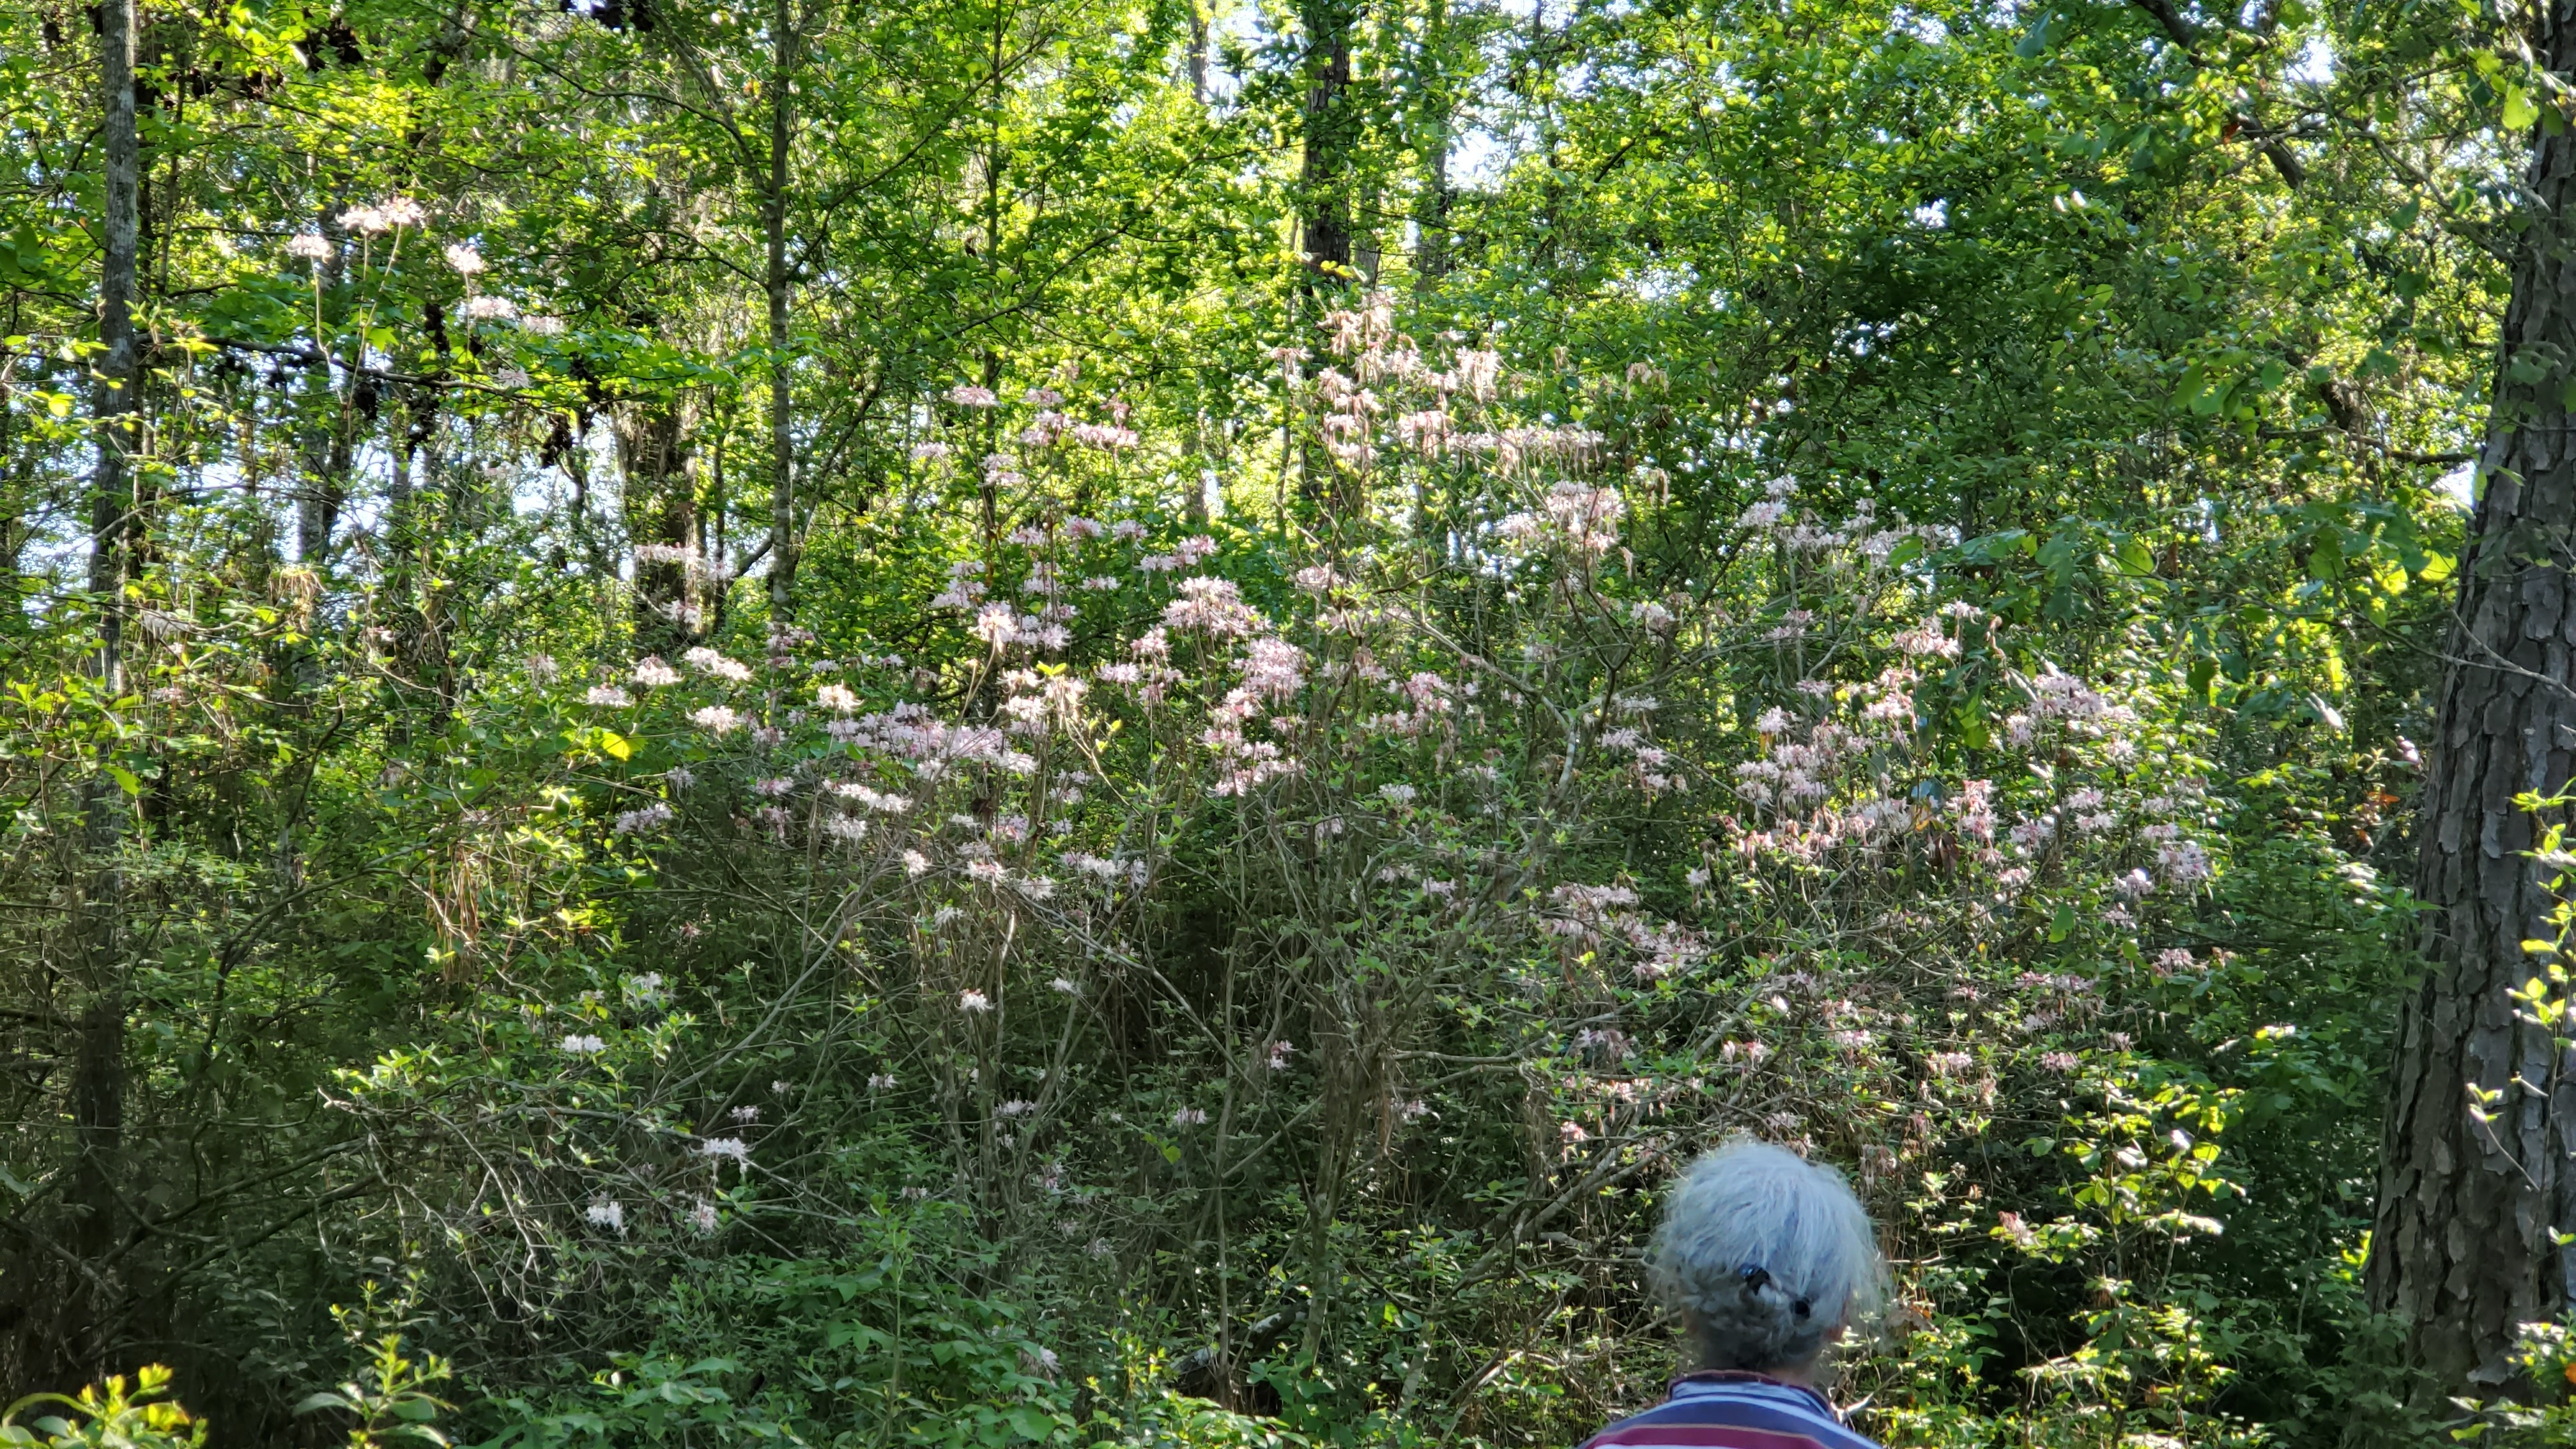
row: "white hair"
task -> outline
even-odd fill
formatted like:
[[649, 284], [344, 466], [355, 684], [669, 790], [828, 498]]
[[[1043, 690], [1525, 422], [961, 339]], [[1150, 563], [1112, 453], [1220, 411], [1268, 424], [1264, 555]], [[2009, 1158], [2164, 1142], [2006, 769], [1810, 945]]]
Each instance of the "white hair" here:
[[1869, 1218], [1840, 1173], [1776, 1146], [1741, 1138], [1699, 1158], [1668, 1189], [1664, 1220], [1648, 1251], [1649, 1275], [1658, 1297], [1683, 1320], [1708, 1368], [1762, 1371], [1802, 1364], [1821, 1352], [1833, 1331], [1878, 1301], [1886, 1272]]

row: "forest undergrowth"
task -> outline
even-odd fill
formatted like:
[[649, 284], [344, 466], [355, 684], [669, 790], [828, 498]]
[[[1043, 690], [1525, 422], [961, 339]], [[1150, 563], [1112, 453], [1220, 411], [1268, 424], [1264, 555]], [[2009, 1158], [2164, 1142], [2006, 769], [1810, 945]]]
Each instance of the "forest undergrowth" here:
[[[2401, 1002], [2423, 988], [2414, 822], [2482, 412], [2495, 382], [2517, 135], [2560, 93], [2497, 11], [1755, 5], [547, 5], [0, 6], [0, 529], [17, 585], [0, 637], [0, 1368], [11, 1445], [1570, 1445], [1659, 1397], [1678, 1360], [1639, 1271], [1664, 1182], [1696, 1152], [1751, 1134], [1840, 1167], [1879, 1221], [1896, 1292], [1842, 1352], [1836, 1394], [1865, 1433], [1906, 1449], [2572, 1442], [2548, 1391], [2576, 1349], [2536, 1323], [2510, 1381], [2450, 1407], [2405, 1376], [2364, 1280]], [[142, 78], [96, 90], [121, 35]], [[2558, 1022], [2564, 972], [2517, 1000]]]
[[[914, 450], [926, 482], [875, 541], [927, 557], [941, 546], [936, 479], [978, 465], [1025, 504], [1008, 534], [921, 584], [924, 624], [892, 650], [751, 619], [664, 659], [615, 636], [569, 649], [544, 612], [516, 617], [458, 665], [454, 702], [408, 697], [393, 629], [359, 621], [347, 651], [326, 646], [279, 569], [267, 599], [212, 579], [146, 618], [136, 697], [110, 710], [76, 680], [20, 688], [23, 870], [78, 815], [92, 730], [165, 754], [123, 867], [129, 909], [150, 903], [152, 972], [138, 994], [193, 1001], [204, 1025], [139, 1046], [135, 1121], [243, 1092], [281, 1114], [257, 1153], [282, 1171], [309, 1162], [329, 1217], [285, 1224], [192, 1309], [217, 1342], [307, 1345], [330, 1320], [305, 1296], [255, 1287], [272, 1254], [361, 1298], [339, 1316], [362, 1349], [404, 1334], [471, 1370], [461, 1413], [494, 1441], [1570, 1441], [1649, 1396], [1674, 1360], [1640, 1296], [1635, 1254], [1675, 1161], [1741, 1132], [1845, 1163], [1885, 1226], [1903, 1289], [1878, 1337], [1850, 1355], [1863, 1424], [1894, 1442], [2256, 1442], [2355, 1391], [2334, 1366], [2359, 1324], [2356, 1262], [2388, 1001], [2406, 971], [2404, 894], [2379, 879], [2336, 793], [2402, 790], [2405, 761], [2336, 751], [2249, 766], [2244, 735], [2173, 663], [2172, 588], [2126, 539], [2087, 559], [2117, 622], [2060, 657], [2016, 643], [2052, 567], [2033, 539], [1965, 539], [1784, 479], [1713, 522], [1674, 518], [1659, 468], [1632, 461], [1664, 380], [1644, 363], [1607, 379], [1512, 369], [1478, 348], [1420, 349], [1380, 300], [1281, 354], [1283, 392], [1309, 411], [1336, 524], [1274, 534], [1086, 502], [1132, 496], [1137, 437], [1066, 368], [1013, 405], [961, 384], [941, 433], [969, 434], [996, 410], [1019, 444], [984, 462], [926, 436]], [[197, 803], [181, 757], [285, 751], [252, 681], [314, 679], [291, 724], [375, 736], [376, 749], [279, 762], [313, 801], [299, 837], [247, 851], [152, 829]], [[311, 892], [344, 921], [312, 958], [258, 929], [279, 901]], [[361, 1061], [311, 1036], [317, 1013], [364, 992], [383, 1006], [340, 1029], [387, 1042]], [[1721, 563], [1698, 577], [1653, 563], [1678, 527], [1715, 527]], [[284, 1396], [313, 1362], [241, 1357]]]

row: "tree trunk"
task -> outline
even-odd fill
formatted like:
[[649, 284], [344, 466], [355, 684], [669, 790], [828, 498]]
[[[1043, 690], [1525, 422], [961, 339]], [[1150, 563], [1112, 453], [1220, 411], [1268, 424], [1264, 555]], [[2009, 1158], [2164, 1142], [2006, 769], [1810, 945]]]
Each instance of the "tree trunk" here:
[[[988, 79], [995, 97], [982, 165], [982, 255], [990, 298], [997, 303], [1001, 295], [1001, 179], [1007, 160], [1003, 150], [1000, 100], [1004, 93], [1005, 12], [997, 5], [987, 37]], [[996, 405], [983, 410], [984, 455], [978, 464], [980, 522], [986, 583], [993, 583], [999, 563], [999, 494], [1003, 464], [1000, 452], [999, 406], [1002, 366], [998, 350], [988, 341], [981, 353], [981, 385], [996, 398]]]
[[[2423, 1403], [2438, 1410], [2441, 1395], [2527, 1393], [2507, 1359], [2519, 1323], [2554, 1318], [2576, 1303], [2576, 1249], [2552, 1243], [2553, 1230], [2576, 1230], [2576, 1084], [2547, 1030], [2522, 1020], [2510, 994], [2536, 971], [2521, 942], [2549, 936], [2551, 870], [2526, 857], [2543, 822], [2514, 803], [2518, 793], [2562, 791], [2576, 762], [2576, 599], [2570, 598], [2571, 521], [2576, 521], [2576, 461], [2567, 388], [2576, 351], [2576, 133], [2537, 133], [2487, 444], [2480, 464], [2485, 487], [2470, 528], [2421, 806], [2417, 892], [2428, 906], [2423, 942], [2430, 970], [2403, 1009], [2384, 1135], [2382, 1179], [2366, 1280], [2372, 1306], [2404, 1321], [2406, 1361], [2425, 1375]], [[2544, 23], [2547, 65], [2560, 74], [2576, 69], [2576, 0], [2551, 0]]]
[[125, 530], [133, 506], [134, 474], [130, 461], [138, 412], [139, 370], [132, 318], [139, 239], [139, 159], [134, 72], [136, 25], [135, 0], [102, 0], [101, 65], [104, 99], [104, 244], [100, 304], [100, 354], [93, 407], [98, 421], [97, 461], [92, 500], [90, 587], [99, 607], [95, 667], [102, 689], [112, 695], [121, 687]]
[[624, 482], [624, 509], [630, 540], [636, 548], [634, 623], [639, 651], [670, 654], [696, 641], [705, 622], [690, 565], [671, 551], [697, 552], [698, 528], [693, 479], [686, 444], [687, 417], [683, 405], [674, 398], [619, 420], [617, 432]]
[[1194, 103], [1204, 106], [1208, 99], [1208, 69], [1210, 38], [1210, 19], [1207, 8], [1208, 0], [1189, 0], [1189, 36], [1187, 60]]
[[389, 702], [391, 723], [396, 739], [411, 739], [417, 712], [428, 731], [443, 729], [454, 698], [451, 637], [454, 631], [452, 584], [443, 578], [457, 551], [451, 546], [467, 525], [441, 456], [436, 400], [425, 395], [414, 397], [401, 424], [389, 480], [384, 581], [379, 592], [393, 637]]
[[1309, 268], [1308, 288], [1348, 281], [1352, 262], [1352, 228], [1349, 192], [1349, 167], [1353, 145], [1353, 117], [1345, 96], [1351, 84], [1351, 31], [1354, 18], [1352, 0], [1301, 0], [1301, 16], [1306, 32], [1306, 92], [1302, 134], [1301, 215], [1302, 248]]
[[[979, 466], [979, 517], [982, 545], [981, 555], [990, 581], [999, 565], [998, 549], [1000, 538], [998, 502], [1002, 457], [999, 451], [999, 410], [997, 406], [983, 409], [984, 457]], [[983, 349], [980, 375], [985, 389], [998, 395], [1001, 376], [1001, 360], [994, 348]]]
[[325, 565], [347, 489], [352, 460], [350, 403], [336, 382], [329, 361], [333, 343], [325, 330], [324, 299], [336, 295], [345, 277], [345, 260], [340, 243], [346, 236], [326, 204], [317, 218], [316, 231], [332, 242], [328, 256], [320, 261], [313, 347], [325, 359], [308, 370], [305, 381], [305, 414], [300, 424], [302, 473], [297, 496], [297, 562], [319, 574]]
[[1425, 123], [1419, 146], [1424, 173], [1416, 210], [1417, 248], [1415, 271], [1418, 285], [1436, 284], [1451, 268], [1448, 228], [1453, 195], [1448, 170], [1452, 138], [1454, 106], [1449, 74], [1450, 62], [1447, 0], [1431, 0], [1424, 33], [1422, 71], [1415, 83], [1428, 93], [1424, 99]]
[[[119, 924], [124, 905], [119, 855], [125, 827], [124, 794], [103, 771], [86, 786], [86, 860], [81, 879], [77, 982], [83, 994], [71, 1049], [70, 1109], [76, 1157], [67, 1204], [74, 1215], [67, 1238], [73, 1262], [58, 1309], [54, 1372], [70, 1380], [96, 1370], [96, 1326], [114, 1311], [108, 1263], [119, 1232], [118, 1164], [123, 1131], [125, 985]], [[134, 511], [140, 370], [133, 324], [139, 243], [139, 155], [134, 68], [138, 26], [135, 0], [102, 0], [100, 42], [104, 116], [104, 246], [100, 298], [100, 352], [94, 406], [98, 424], [97, 463], [92, 495], [90, 588], [98, 609], [93, 667], [101, 694], [113, 698], [123, 693], [122, 652], [130, 520]]]
[[793, 580], [798, 560], [795, 521], [790, 360], [790, 279], [786, 251], [786, 223], [797, 43], [791, 0], [775, 0], [773, 11], [773, 67], [769, 81], [770, 145], [765, 214], [767, 253], [766, 285], [770, 355], [770, 415], [772, 483], [772, 556], [768, 587], [772, 624], [784, 626], [793, 620]]

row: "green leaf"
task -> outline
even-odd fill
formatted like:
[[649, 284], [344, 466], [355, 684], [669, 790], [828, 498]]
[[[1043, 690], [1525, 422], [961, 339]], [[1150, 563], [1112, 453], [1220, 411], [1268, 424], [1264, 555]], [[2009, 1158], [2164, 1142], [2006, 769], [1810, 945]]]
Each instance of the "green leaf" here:
[[2187, 669], [2186, 678], [2188, 686], [2192, 692], [2206, 702], [2210, 699], [2217, 672], [2216, 662], [2205, 656], [2193, 659]]
[[631, 760], [633, 753], [633, 746], [626, 738], [611, 730], [603, 728], [599, 731], [598, 744], [602, 751], [620, 761]]
[[2340, 536], [2335, 531], [2325, 530], [2317, 535], [2309, 559], [2309, 574], [2320, 582], [2332, 582], [2342, 577], [2345, 570], [2345, 556]]
[[2206, 388], [2207, 376], [2205, 366], [2195, 364], [2186, 370], [2172, 394], [2171, 403], [2178, 407], [2191, 407]]
[[2517, 131], [2527, 128], [2538, 118], [2539, 110], [2528, 90], [2518, 85], [2507, 86], [2501, 125], [2508, 131]]
[[2042, 54], [2051, 43], [2053, 27], [2060, 17], [2058, 11], [2053, 7], [2043, 11], [2038, 20], [2015, 46], [2015, 54], [2024, 59], [2033, 59]]

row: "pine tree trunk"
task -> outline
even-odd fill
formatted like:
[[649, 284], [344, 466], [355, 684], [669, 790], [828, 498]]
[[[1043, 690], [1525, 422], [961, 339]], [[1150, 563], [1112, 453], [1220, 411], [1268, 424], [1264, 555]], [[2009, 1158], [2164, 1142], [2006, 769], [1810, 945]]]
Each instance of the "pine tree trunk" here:
[[[2576, 1231], [2576, 1082], [2548, 1032], [2520, 1018], [2510, 994], [2536, 972], [2521, 942], [2550, 936], [2550, 871], [2527, 858], [2542, 821], [2514, 803], [2518, 794], [2562, 791], [2576, 762], [2576, 601], [2568, 593], [2576, 482], [2568, 387], [2576, 372], [2576, 226], [2576, 133], [2538, 133], [2529, 173], [2527, 221], [2512, 279], [2480, 497], [2460, 565], [2460, 589], [2421, 805], [2417, 892], [2425, 902], [2426, 981], [2403, 1006], [2367, 1283], [2372, 1306], [2404, 1321], [2406, 1360], [2426, 1375], [2425, 1405], [2439, 1409], [2440, 1395], [2529, 1394], [2507, 1361], [2518, 1324], [2555, 1317], [2576, 1303], [2576, 1250], [2552, 1243], [2553, 1230]], [[2551, 0], [2544, 23], [2547, 64], [2562, 75], [2576, 69], [2576, 0]]]

